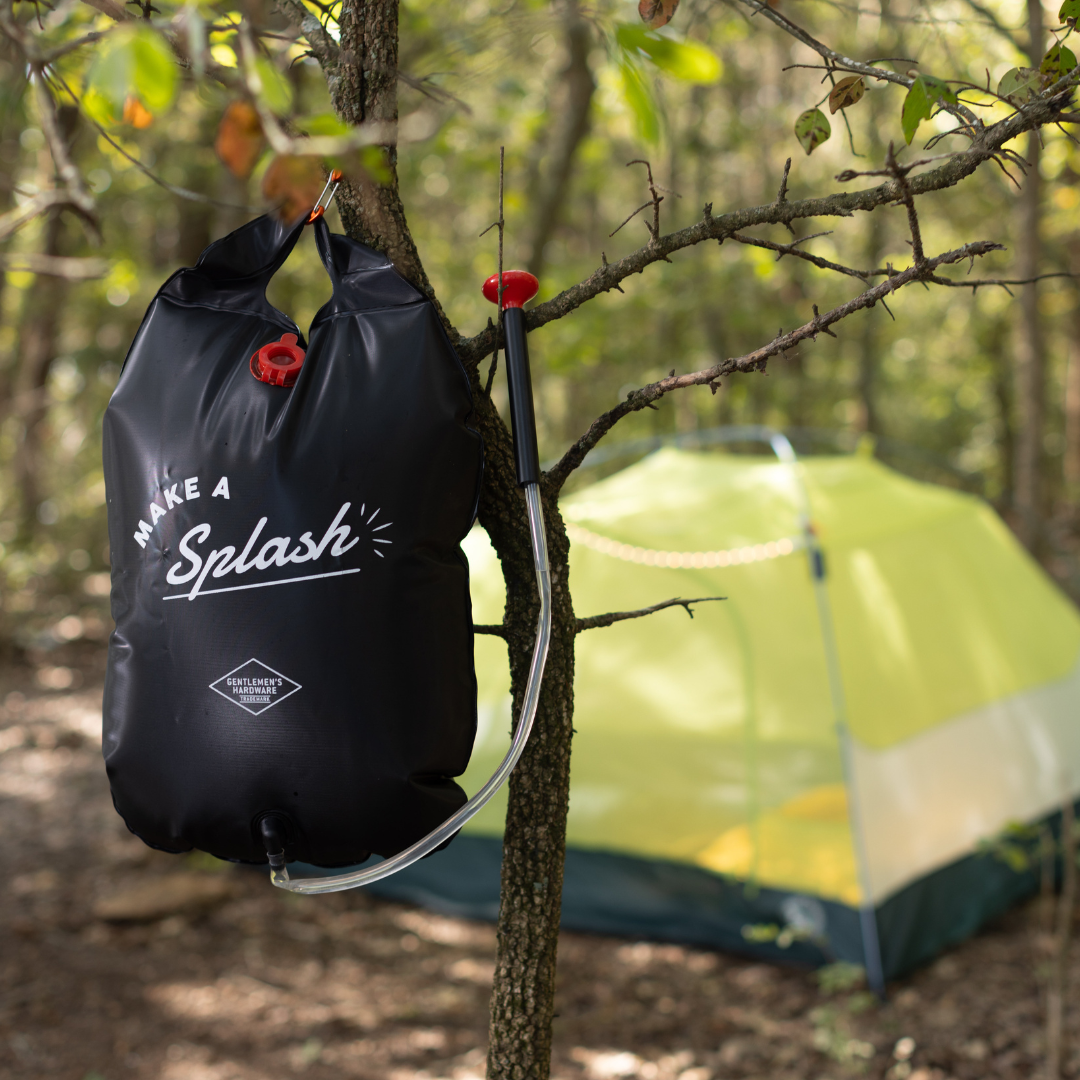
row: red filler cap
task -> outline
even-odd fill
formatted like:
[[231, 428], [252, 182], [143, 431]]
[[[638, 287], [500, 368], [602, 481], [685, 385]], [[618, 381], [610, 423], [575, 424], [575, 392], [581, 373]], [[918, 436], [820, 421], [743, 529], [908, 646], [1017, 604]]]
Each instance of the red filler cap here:
[[[537, 294], [539, 284], [537, 278], [526, 271], [512, 270], [502, 272], [503, 291], [502, 300], [502, 309], [520, 308]], [[499, 293], [499, 274], [494, 274], [485, 281], [482, 291], [486, 299], [493, 303], [498, 303]]]
[[305, 358], [305, 351], [297, 345], [297, 335], [286, 332], [278, 342], [272, 342], [262, 347], [250, 359], [250, 369], [254, 377], [263, 382], [284, 387], [290, 387], [295, 383]]

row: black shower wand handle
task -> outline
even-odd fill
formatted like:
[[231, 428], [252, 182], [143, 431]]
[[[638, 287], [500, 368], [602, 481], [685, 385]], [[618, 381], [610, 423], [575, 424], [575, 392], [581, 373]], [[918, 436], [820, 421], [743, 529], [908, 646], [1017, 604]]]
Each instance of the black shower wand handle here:
[[[503, 271], [501, 276], [502, 308], [512, 429], [518, 484], [539, 483], [540, 472], [524, 310], [523, 305], [535, 296], [538, 289], [538, 279], [526, 271]], [[495, 273], [483, 284], [485, 298], [499, 304], [500, 275]]]

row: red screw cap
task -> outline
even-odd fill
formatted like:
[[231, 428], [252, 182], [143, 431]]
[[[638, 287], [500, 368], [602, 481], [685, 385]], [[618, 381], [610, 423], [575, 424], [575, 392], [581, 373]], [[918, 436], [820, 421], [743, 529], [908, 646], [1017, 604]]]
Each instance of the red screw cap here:
[[295, 383], [305, 358], [305, 351], [297, 345], [297, 335], [288, 333], [282, 335], [280, 341], [266, 344], [251, 357], [250, 364], [251, 373], [258, 380], [277, 386], [290, 387]]
[[[539, 284], [537, 278], [526, 271], [512, 270], [502, 272], [502, 283], [503, 287], [502, 304], [503, 309], [520, 308], [537, 294]], [[483, 286], [483, 294], [491, 303], [498, 303], [499, 293], [499, 275], [495, 274], [486, 280]]]

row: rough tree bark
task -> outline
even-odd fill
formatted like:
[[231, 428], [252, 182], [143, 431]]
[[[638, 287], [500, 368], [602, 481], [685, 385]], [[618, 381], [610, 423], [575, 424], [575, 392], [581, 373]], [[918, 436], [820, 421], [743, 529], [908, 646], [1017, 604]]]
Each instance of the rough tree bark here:
[[[1038, 540], [1043, 512], [1042, 498], [1043, 432], [1045, 413], [1045, 347], [1039, 319], [1037, 282], [1031, 281], [1022, 287], [1015, 347], [1016, 379], [1015, 401], [1017, 413], [1013, 492], [1017, 532], [1027, 547], [1033, 548]], [[1039, 132], [1029, 132], [1026, 156], [1029, 167], [1023, 182], [1018, 211], [1017, 278], [1032, 279], [1039, 273], [1041, 250], [1039, 231], [1041, 184], [1039, 168], [1041, 145]], [[1030, 66], [1038, 67], [1043, 53], [1044, 32], [1041, 0], [1027, 0]]]

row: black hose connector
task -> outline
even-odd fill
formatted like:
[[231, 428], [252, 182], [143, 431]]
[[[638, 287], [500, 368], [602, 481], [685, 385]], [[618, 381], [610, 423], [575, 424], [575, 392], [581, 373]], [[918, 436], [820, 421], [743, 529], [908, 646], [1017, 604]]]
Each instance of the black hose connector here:
[[269, 864], [272, 870], [284, 870], [286, 861], [285, 852], [285, 846], [287, 834], [283, 820], [275, 814], [265, 814], [259, 822], [259, 829], [267, 854]]
[[507, 307], [503, 312], [509, 399], [517, 478], [520, 485], [540, 482], [540, 472], [536, 428], [524, 311], [519, 307]]

